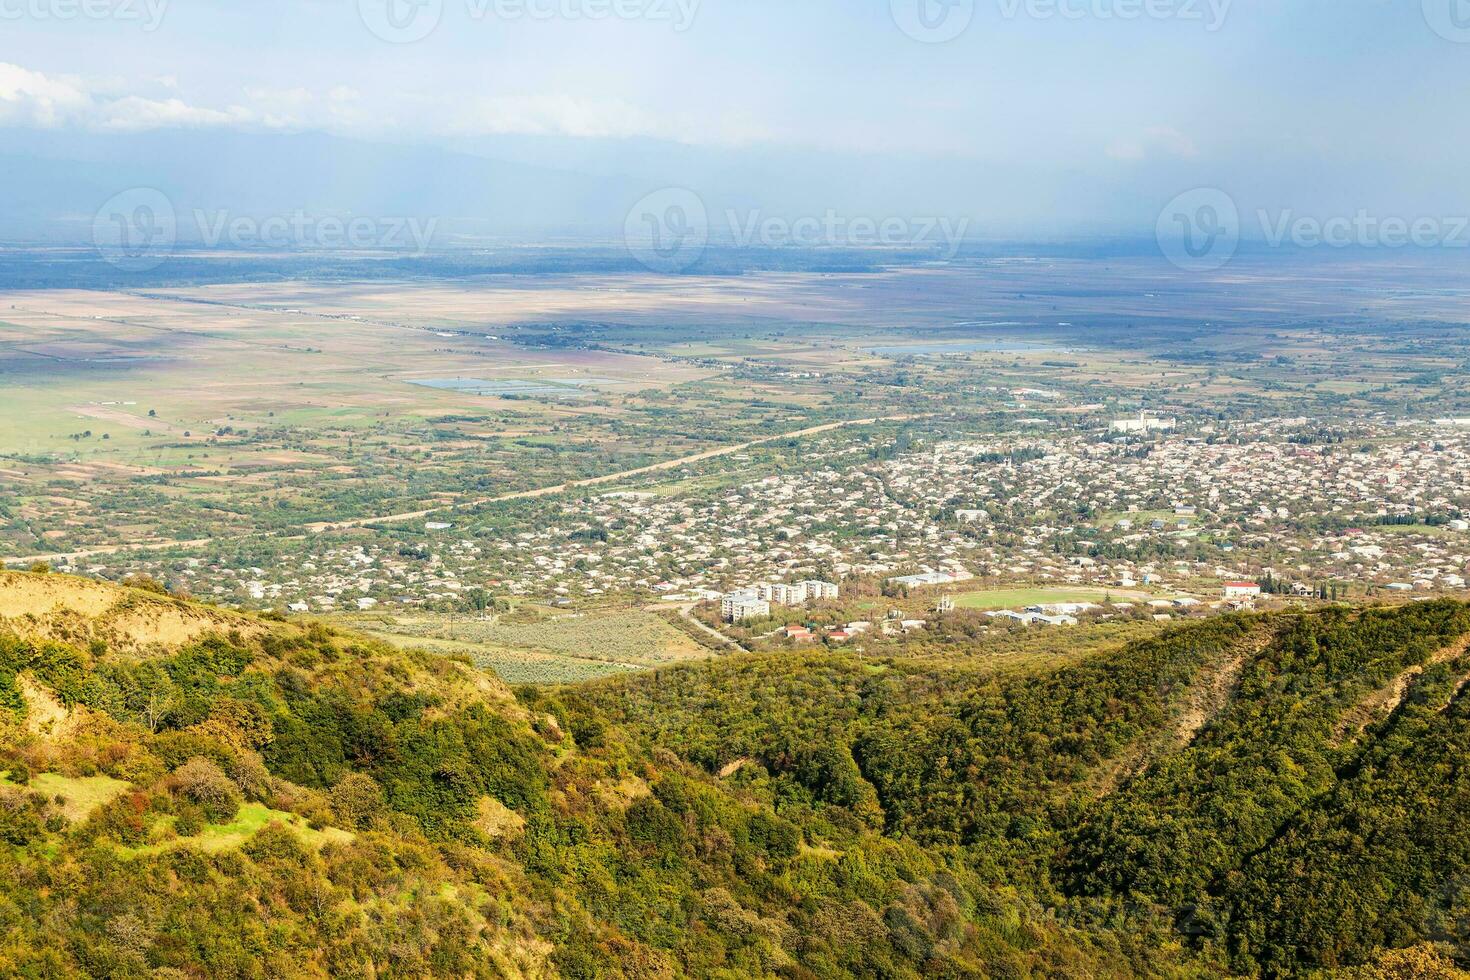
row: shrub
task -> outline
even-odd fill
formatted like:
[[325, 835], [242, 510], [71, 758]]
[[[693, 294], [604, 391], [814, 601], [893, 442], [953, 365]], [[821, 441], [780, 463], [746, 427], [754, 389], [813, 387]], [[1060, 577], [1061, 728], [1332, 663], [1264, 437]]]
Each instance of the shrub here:
[[179, 808], [178, 814], [174, 827], [175, 832], [182, 837], [192, 837], [198, 835], [204, 828], [206, 822], [202, 808], [194, 805], [184, 805]]
[[164, 595], [168, 594], [167, 588], [151, 576], [143, 573], [135, 573], [127, 576], [122, 580], [121, 584], [127, 587]]
[[236, 785], [214, 761], [202, 756], [195, 756], [174, 771], [173, 780], [178, 793], [187, 800], [199, 805], [210, 823], [226, 823], [234, 819], [242, 802], [240, 791]]
[[132, 792], [118, 798], [100, 808], [88, 819], [84, 834], [90, 839], [110, 839], [126, 846], [138, 846], [145, 842], [147, 835], [147, 815], [152, 807], [152, 801], [148, 794], [143, 792]]
[[372, 824], [386, 810], [386, 800], [380, 785], [368, 775], [357, 773], [350, 773], [341, 779], [331, 791], [330, 796], [332, 808], [342, 823], [355, 829], [361, 829]]
[[290, 829], [277, 822], [272, 822], [260, 830], [243, 848], [244, 853], [255, 861], [276, 860], [299, 865], [308, 859], [309, 853], [296, 834]]

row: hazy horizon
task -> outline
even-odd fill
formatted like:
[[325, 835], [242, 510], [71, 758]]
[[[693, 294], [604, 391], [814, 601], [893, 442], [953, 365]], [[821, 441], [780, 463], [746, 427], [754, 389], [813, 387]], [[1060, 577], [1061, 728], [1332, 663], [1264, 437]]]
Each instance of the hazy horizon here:
[[[388, 0], [252, 5], [248, 16], [221, 3], [177, 5], [161, 0], [5, 0], [0, 55], [0, 240], [87, 242], [103, 205], [140, 188], [159, 192], [175, 214], [177, 241], [242, 241], [208, 231], [232, 221], [356, 215], [453, 229], [439, 245], [501, 237], [612, 240], [641, 232], [639, 208], [703, 210], [704, 238], [776, 246], [1148, 238], [1184, 219], [1209, 246], [1216, 212], [1234, 210], [1234, 239], [1272, 244], [1463, 247], [1470, 196], [1455, 174], [1468, 142], [1454, 120], [1470, 49], [1452, 0], [1387, 5], [1304, 3], [1285, 9], [1252, 0], [895, 0], [855, 8], [825, 1], [795, 8], [762, 0]], [[311, 245], [321, 235], [290, 230], [282, 241]]]

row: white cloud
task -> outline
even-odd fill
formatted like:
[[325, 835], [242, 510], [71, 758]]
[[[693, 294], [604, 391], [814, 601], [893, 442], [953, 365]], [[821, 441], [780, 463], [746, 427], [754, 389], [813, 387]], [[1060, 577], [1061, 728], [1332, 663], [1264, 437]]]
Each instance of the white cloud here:
[[187, 100], [179, 93], [177, 79], [167, 76], [133, 82], [113, 77], [85, 79], [69, 76], [52, 76], [0, 62], [0, 126], [70, 127], [105, 132], [135, 132], [171, 128], [231, 127], [245, 129], [299, 130], [318, 129], [349, 135], [374, 136], [388, 132], [426, 136], [552, 135], [586, 139], [622, 139], [640, 137], [702, 145], [741, 146], [770, 140], [770, 132], [753, 120], [725, 113], [716, 119], [655, 112], [620, 99], [561, 93], [500, 94], [462, 100], [414, 100], [387, 103], [344, 84], [320, 93], [301, 87], [246, 86], [235, 105], [203, 106]]
[[72, 79], [53, 78], [7, 63], [0, 63], [0, 124], [52, 127], [64, 124], [79, 115], [84, 114], [91, 108], [92, 99], [80, 83]]
[[158, 99], [130, 93], [122, 94], [116, 79], [90, 83], [72, 76], [50, 76], [12, 64], [0, 62], [0, 125], [34, 126], [44, 128], [74, 127], [111, 132], [133, 132], [164, 128], [223, 126], [236, 125], [269, 125], [260, 114], [238, 105], [219, 109], [196, 106], [176, 97]]
[[95, 129], [114, 132], [134, 132], [165, 128], [221, 126], [254, 121], [246, 109], [236, 107], [223, 111], [192, 106], [177, 98], [157, 100], [133, 96], [127, 96], [95, 106], [90, 122]]

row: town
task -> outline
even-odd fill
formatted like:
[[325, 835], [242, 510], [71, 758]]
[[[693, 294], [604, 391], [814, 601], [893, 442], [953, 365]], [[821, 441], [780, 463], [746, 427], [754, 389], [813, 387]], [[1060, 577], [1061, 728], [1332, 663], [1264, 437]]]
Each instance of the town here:
[[[1031, 418], [1006, 434], [948, 436], [934, 423], [917, 427], [884, 451], [850, 435], [827, 434], [802, 447], [802, 467], [707, 487], [700, 480], [632, 486], [538, 502], [510, 523], [475, 511], [398, 530], [317, 535], [280, 557], [247, 566], [199, 557], [134, 556], [78, 562], [74, 570], [111, 577], [143, 573], [223, 604], [311, 613], [395, 608], [466, 609], [486, 593], [574, 608], [607, 603], [708, 603], [733, 621], [765, 616], [770, 608], [833, 598], [846, 579], [876, 580], [889, 592], [993, 588], [1016, 584], [1107, 589], [1122, 597], [1250, 600], [1260, 591], [1327, 598], [1462, 591], [1470, 558], [1470, 423], [1451, 419], [1415, 423], [1383, 418], [1336, 426], [1296, 417], [1235, 422], [1206, 419], [1076, 422]], [[1031, 614], [1029, 622], [1065, 622], [1071, 612]]]

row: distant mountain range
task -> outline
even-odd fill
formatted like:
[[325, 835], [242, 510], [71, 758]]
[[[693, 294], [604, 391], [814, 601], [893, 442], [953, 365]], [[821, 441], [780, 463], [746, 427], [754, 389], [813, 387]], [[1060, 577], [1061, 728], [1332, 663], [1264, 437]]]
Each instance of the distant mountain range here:
[[[121, 134], [74, 130], [6, 129], [0, 147], [0, 240], [86, 244], [98, 208], [120, 192], [147, 187], [166, 194], [180, 216], [179, 241], [186, 245], [198, 228], [192, 212], [260, 219], [295, 214], [435, 219], [442, 245], [501, 240], [620, 240], [630, 209], [647, 195], [671, 187], [695, 192], [707, 208], [712, 240], [728, 239], [768, 218], [837, 220], [942, 219], [965, 227], [968, 237], [1071, 237], [1090, 228], [1114, 235], [1125, 220], [1151, 234], [1154, 203], [1149, 195], [1064, 173], [1046, 175], [962, 160], [937, 161], [895, 153], [872, 155], [750, 147], [734, 149], [690, 146], [648, 139], [606, 140], [506, 136], [410, 147], [350, 139], [318, 132], [291, 133], [209, 129], [170, 129]], [[1024, 216], [1037, 207], [1054, 218], [1039, 222]]]
[[170, 199], [180, 217], [179, 239], [187, 243], [199, 224], [192, 216], [195, 209], [209, 213], [206, 228], [221, 213], [258, 219], [301, 212], [317, 216], [440, 219], [441, 234], [469, 238], [563, 229], [570, 235], [604, 234], [621, 227], [628, 206], [646, 192], [630, 179], [591, 175], [434, 148], [411, 148], [361, 142], [319, 133], [286, 134], [204, 130], [168, 130], [120, 136], [54, 131], [11, 131], [0, 154], [0, 217], [7, 240], [86, 241], [99, 206], [117, 194], [138, 187], [157, 189]]

